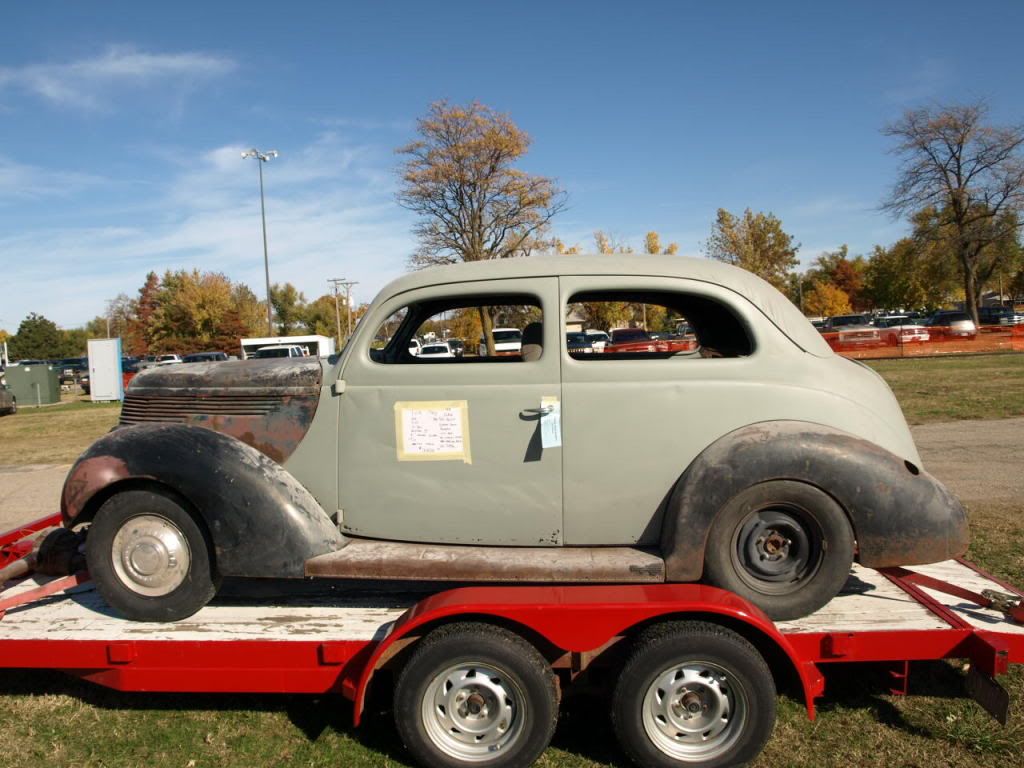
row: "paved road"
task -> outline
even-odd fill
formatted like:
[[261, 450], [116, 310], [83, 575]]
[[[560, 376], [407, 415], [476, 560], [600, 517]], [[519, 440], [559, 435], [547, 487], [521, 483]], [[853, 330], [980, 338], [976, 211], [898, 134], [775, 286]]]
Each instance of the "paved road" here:
[[[914, 427], [913, 432], [927, 470], [941, 479], [966, 502], [1003, 502], [1024, 504], [1024, 417], [1015, 419], [938, 423]], [[0, 532], [58, 509], [61, 487], [68, 465], [25, 465], [0, 467]]]

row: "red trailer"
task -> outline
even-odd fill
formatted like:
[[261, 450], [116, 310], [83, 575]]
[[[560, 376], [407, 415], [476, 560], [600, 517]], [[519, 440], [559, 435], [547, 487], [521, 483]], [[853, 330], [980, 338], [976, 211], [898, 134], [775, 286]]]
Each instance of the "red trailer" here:
[[[801, 620], [773, 623], [758, 609], [732, 593], [697, 584], [463, 587], [426, 594], [383, 592], [377, 595], [296, 597], [272, 601], [219, 599], [191, 618], [171, 624], [143, 624], [119, 619], [102, 601], [83, 573], [57, 579], [27, 575], [0, 592], [0, 667], [57, 669], [123, 691], [337, 693], [352, 700], [358, 725], [368, 690], [385, 679], [393, 681], [395, 725], [417, 761], [430, 766], [528, 766], [546, 747], [555, 728], [560, 693], [592, 668], [610, 670], [612, 719], [620, 742], [633, 760], [643, 766], [729, 765], [753, 759], [767, 740], [774, 724], [776, 680], [796, 680], [813, 720], [815, 698], [824, 693], [823, 669], [832, 663], [875, 662], [891, 665], [897, 689], [904, 690], [910, 661], [960, 658], [971, 662], [966, 688], [992, 715], [1005, 721], [1008, 697], [995, 678], [1024, 657], [1024, 613], [1021, 592], [962, 560], [908, 569], [854, 569], [846, 589], [823, 609]], [[24, 559], [32, 549], [25, 537], [61, 522], [56, 515], [0, 536], [0, 568]]]

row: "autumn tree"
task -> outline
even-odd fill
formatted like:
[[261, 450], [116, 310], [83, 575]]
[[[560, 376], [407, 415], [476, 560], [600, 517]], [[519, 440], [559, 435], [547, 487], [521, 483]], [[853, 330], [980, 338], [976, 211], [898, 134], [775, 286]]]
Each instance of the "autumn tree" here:
[[793, 238], [783, 230], [781, 221], [771, 213], [754, 213], [747, 208], [740, 218], [723, 209], [719, 209], [709, 240], [704, 245], [708, 256], [745, 269], [759, 276], [781, 290], [786, 286], [789, 272], [798, 264], [797, 253], [800, 244], [793, 242]]
[[276, 283], [271, 286], [270, 295], [279, 335], [287, 335], [304, 323], [306, 307], [306, 299], [302, 292], [298, 291], [294, 285], [289, 282], [282, 285]]
[[852, 312], [851, 304], [848, 296], [842, 289], [831, 283], [818, 281], [813, 286], [804, 296], [804, 310], [811, 315], [826, 317], [845, 314]]
[[[431, 105], [426, 116], [417, 121], [418, 138], [397, 151], [405, 158], [400, 169], [401, 183], [397, 197], [399, 204], [420, 217], [414, 229], [420, 246], [411, 258], [411, 265], [416, 268], [437, 264], [505, 258], [519, 255], [543, 233], [551, 219], [564, 208], [565, 198], [552, 179], [515, 168], [528, 151], [531, 138], [507, 116], [475, 101], [465, 106], [439, 101]], [[489, 354], [493, 354], [492, 319], [481, 309], [481, 319]]]
[[813, 282], [825, 282], [836, 286], [846, 294], [854, 311], [863, 311], [869, 308], [870, 300], [864, 293], [864, 274], [867, 263], [863, 256], [849, 257], [848, 248], [844, 243], [838, 250], [822, 252], [816, 259], [806, 275], [807, 279]]
[[1015, 238], [1021, 226], [1020, 212], [1024, 204], [1024, 159], [1020, 150], [1024, 144], [1024, 125], [994, 126], [986, 123], [988, 108], [981, 102], [975, 104], [924, 107], [907, 111], [900, 119], [886, 126], [882, 132], [896, 141], [893, 152], [903, 158], [900, 171], [883, 208], [898, 216], [912, 214], [926, 207], [934, 212], [932, 231], [935, 238], [948, 238], [961, 272], [967, 312], [978, 323], [977, 309], [984, 286], [983, 264], [987, 249], [1011, 236]]

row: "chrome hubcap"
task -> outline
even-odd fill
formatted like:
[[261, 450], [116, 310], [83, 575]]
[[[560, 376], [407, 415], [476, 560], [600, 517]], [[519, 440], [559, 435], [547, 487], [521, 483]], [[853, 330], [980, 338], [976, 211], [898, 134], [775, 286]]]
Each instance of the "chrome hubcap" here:
[[499, 751], [507, 748], [521, 736], [524, 711], [523, 698], [516, 684], [500, 670], [489, 665], [464, 663], [447, 668], [430, 682], [423, 697], [421, 714], [427, 735], [437, 748], [451, 757], [470, 762], [489, 760]]
[[693, 662], [671, 667], [659, 674], [649, 686], [643, 701], [642, 723], [647, 736], [660, 751], [680, 761], [704, 761], [715, 758], [730, 748], [739, 736], [747, 716], [746, 699], [742, 691], [734, 688], [725, 670], [711, 662]]
[[156, 597], [170, 594], [183, 583], [189, 571], [191, 556], [187, 541], [181, 530], [171, 521], [161, 516], [145, 514], [127, 520], [114, 537], [112, 549], [113, 567], [120, 580], [127, 588], [140, 595]]

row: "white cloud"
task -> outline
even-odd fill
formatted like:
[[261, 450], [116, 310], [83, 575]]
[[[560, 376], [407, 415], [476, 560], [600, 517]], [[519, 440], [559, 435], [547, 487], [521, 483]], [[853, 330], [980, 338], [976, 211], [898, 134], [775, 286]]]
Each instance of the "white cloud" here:
[[18, 163], [0, 155], [0, 205], [11, 200], [22, 200], [58, 196], [68, 196], [79, 191], [84, 187], [95, 185], [103, 181], [100, 177], [80, 173], [60, 171]]
[[21, 67], [0, 67], [0, 90], [21, 89], [60, 107], [94, 110], [106, 107], [112, 91], [129, 87], [144, 87], [158, 82], [173, 84], [179, 91], [174, 96], [180, 96], [181, 89], [188, 90], [200, 81], [223, 76], [235, 70], [238, 64], [230, 58], [202, 52], [157, 53], [141, 51], [130, 46], [109, 46], [105, 52], [97, 56], [64, 63], [31, 64]]
[[[223, 146], [199, 153], [167, 153], [175, 159], [165, 186], [155, 187], [150, 201], [132, 201], [131, 208], [103, 214], [98, 223], [79, 227], [53, 225], [0, 234], [0, 249], [5, 265], [5, 286], [0, 308], [0, 326], [12, 331], [28, 312], [39, 312], [67, 327], [77, 326], [103, 311], [106, 301], [122, 292], [134, 295], [149, 271], [188, 268], [218, 271], [247, 284], [263, 297], [263, 251], [255, 161], [240, 158], [242, 146]], [[401, 274], [414, 247], [410, 215], [394, 203], [395, 175], [387, 171], [391, 157], [379, 148], [349, 144], [339, 137], [327, 133], [303, 148], [290, 150], [264, 166], [271, 281], [293, 283], [311, 299], [328, 292], [327, 277], [343, 277], [360, 282], [353, 294], [358, 301], [368, 301], [387, 281]]]

